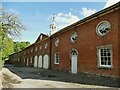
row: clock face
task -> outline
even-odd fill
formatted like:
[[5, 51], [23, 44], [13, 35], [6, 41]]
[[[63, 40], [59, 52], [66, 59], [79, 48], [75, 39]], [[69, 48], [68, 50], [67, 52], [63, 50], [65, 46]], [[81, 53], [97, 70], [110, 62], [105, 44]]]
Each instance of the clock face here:
[[76, 42], [77, 38], [77, 33], [75, 32], [73, 32], [71, 36], [71, 42], [74, 42], [72, 43]]
[[103, 36], [107, 34], [109, 32], [110, 28], [110, 23], [106, 21], [103, 21], [99, 23], [97, 27], [97, 34], [101, 36]]

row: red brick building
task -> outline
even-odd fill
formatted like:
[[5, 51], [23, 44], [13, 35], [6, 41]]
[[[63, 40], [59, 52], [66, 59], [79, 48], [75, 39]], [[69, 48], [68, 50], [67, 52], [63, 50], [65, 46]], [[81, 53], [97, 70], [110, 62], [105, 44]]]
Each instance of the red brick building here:
[[[53, 22], [50, 26], [51, 31], [49, 36], [42, 34], [41, 33], [35, 43], [21, 51], [17, 58], [20, 58], [19, 63], [21, 62], [27, 66], [32, 65], [35, 67], [47, 69], [51, 69], [67, 71], [76, 74], [80, 72], [88, 73], [93, 74], [98, 74], [104, 76], [108, 76], [113, 77], [120, 78], [120, 58], [119, 53], [120, 55], [120, 50], [119, 45], [120, 47], [120, 40], [119, 42], [120, 36], [120, 2], [118, 2], [118, 3], [98, 12], [75, 23], [62, 29], [61, 30], [56, 32], [56, 26], [54, 22], [54, 18], [53, 17]], [[11, 56], [10, 54], [10, 60], [12, 60], [11, 57], [15, 59], [16, 54], [12, 54]]]

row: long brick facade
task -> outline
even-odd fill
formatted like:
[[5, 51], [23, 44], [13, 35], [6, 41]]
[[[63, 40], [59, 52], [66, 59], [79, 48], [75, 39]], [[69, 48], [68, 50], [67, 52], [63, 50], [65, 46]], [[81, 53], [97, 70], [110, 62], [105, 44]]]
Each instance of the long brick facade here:
[[[17, 53], [15, 53], [9, 56], [9, 61], [12, 63], [16, 63], [27, 66], [33, 66], [37, 68], [50, 69], [61, 70], [70, 72], [76, 74], [80, 72], [88, 73], [93, 74], [98, 74], [103, 76], [107, 76], [120, 78], [120, 46], [120, 40], [119, 42], [120, 36], [120, 2], [118, 2], [118, 3], [105, 9], [98, 12], [75, 23], [71, 25], [66, 27], [55, 33], [50, 36], [48, 36], [44, 34], [40, 34], [40, 35], [36, 41], [36, 42], [31, 45], [23, 50]], [[100, 28], [100, 29], [105, 28], [104, 31], [96, 31]], [[99, 25], [102, 24], [104, 25], [100, 27]], [[108, 24], [109, 28], [106, 28]], [[103, 33], [103, 36], [102, 34], [100, 35], [99, 33]]]

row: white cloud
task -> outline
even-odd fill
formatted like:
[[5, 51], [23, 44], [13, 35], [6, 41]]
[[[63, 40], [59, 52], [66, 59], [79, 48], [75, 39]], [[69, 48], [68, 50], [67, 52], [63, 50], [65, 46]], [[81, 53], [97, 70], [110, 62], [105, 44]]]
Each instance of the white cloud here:
[[120, 1], [120, 0], [107, 0], [106, 4], [105, 4], [104, 8], [106, 8]]
[[81, 15], [83, 15], [85, 17], [90, 16], [90, 15], [95, 13], [96, 11], [96, 9], [92, 9], [88, 8], [90, 9], [86, 8], [82, 8]]
[[80, 20], [79, 17], [74, 15], [70, 12], [68, 13], [60, 13], [56, 14], [55, 19], [56, 22], [58, 26], [58, 29], [64, 28], [65, 27], [76, 22]]

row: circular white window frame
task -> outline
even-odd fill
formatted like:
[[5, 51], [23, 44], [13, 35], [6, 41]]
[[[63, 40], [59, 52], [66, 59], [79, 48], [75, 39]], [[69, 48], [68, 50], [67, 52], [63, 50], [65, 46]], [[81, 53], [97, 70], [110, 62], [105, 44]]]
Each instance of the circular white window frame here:
[[[76, 42], [78, 36], [77, 32], [72, 32], [71, 36], [70, 37], [71, 42], [74, 43]], [[74, 40], [72, 39], [74, 34], [76, 34], [76, 40]]]
[[57, 37], [55, 41], [55, 46], [58, 47], [59, 45], [59, 39]]
[[[110, 22], [106, 21], [102, 21], [99, 23], [98, 24], [96, 27], [96, 31], [97, 35], [102, 37], [106, 35], [109, 31], [111, 27], [110, 24]], [[103, 23], [107, 23], [109, 27], [109, 29], [105, 34], [101, 34], [98, 30], [99, 26]]]

